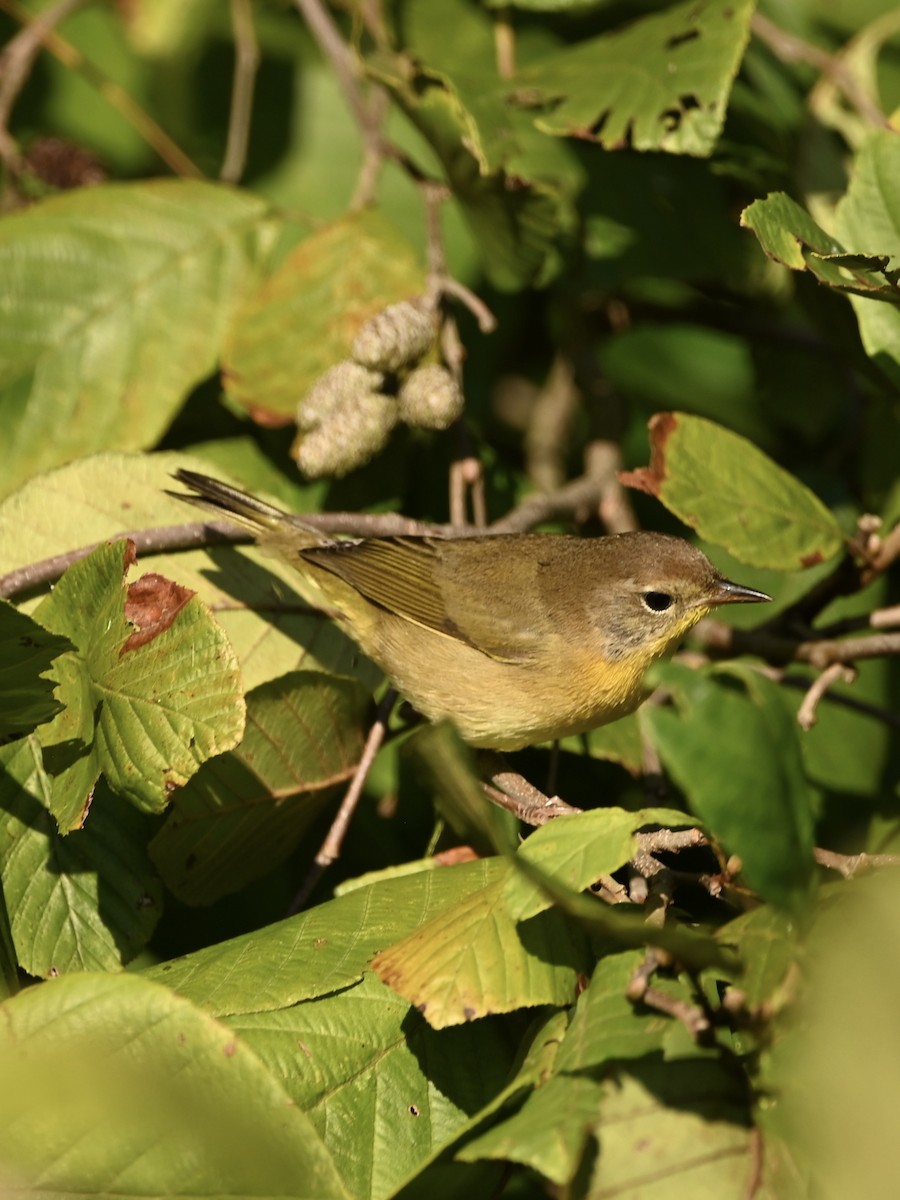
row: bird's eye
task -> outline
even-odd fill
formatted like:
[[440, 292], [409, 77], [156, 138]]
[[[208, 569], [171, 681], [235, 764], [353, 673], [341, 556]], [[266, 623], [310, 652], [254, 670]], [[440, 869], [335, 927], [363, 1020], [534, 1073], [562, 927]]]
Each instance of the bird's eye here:
[[642, 599], [646, 607], [653, 612], [660, 613], [669, 609], [673, 603], [673, 597], [667, 593], [659, 591], [650, 591], [643, 593]]

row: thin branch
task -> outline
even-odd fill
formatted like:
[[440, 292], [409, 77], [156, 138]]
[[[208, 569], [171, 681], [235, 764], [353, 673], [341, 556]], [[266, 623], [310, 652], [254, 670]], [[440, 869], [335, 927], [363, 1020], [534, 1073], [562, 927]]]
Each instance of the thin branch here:
[[861, 871], [885, 867], [895, 867], [900, 866], [900, 855], [894, 854], [875, 854], [861, 853], [854, 855], [846, 855], [817, 847], [814, 852], [816, 862], [825, 867], [837, 871], [845, 878], [851, 878]]
[[498, 76], [503, 80], [508, 80], [514, 77], [516, 70], [516, 41], [512, 10], [510, 6], [504, 6], [494, 11], [494, 36], [495, 58]]
[[816, 724], [818, 705], [834, 683], [841, 682], [852, 683], [858, 674], [854, 669], [842, 663], [836, 662], [827, 667], [812, 683], [806, 693], [797, 712], [797, 722], [806, 732]]
[[339, 856], [347, 830], [361, 798], [368, 775], [385, 738], [389, 716], [398, 695], [392, 687], [379, 704], [376, 718], [371, 727], [356, 770], [336, 815], [303, 883], [295, 895], [288, 910], [288, 915], [293, 915], [303, 908], [324, 872]]
[[[66, 66], [81, 73], [98, 91], [101, 96], [129, 122], [175, 174], [189, 178], [203, 178], [203, 173], [147, 112], [136, 103], [132, 97], [70, 43], [50, 28], [43, 31], [41, 41], [44, 48]], [[25, 27], [30, 27], [36, 19], [15, 0], [0, 0], [0, 8]]]
[[[115, 533], [104, 539], [16, 569], [0, 577], [0, 598], [9, 599], [58, 580], [68, 567], [109, 542], [127, 538], [134, 542], [138, 554], [151, 554], [194, 549], [221, 544], [251, 544], [254, 536], [224, 521], [199, 521], [180, 525], [157, 527]], [[349, 534], [359, 536], [438, 536], [462, 532], [451, 527], [420, 522], [395, 514], [324, 513], [299, 515], [295, 522], [328, 534]]]
[[436, 308], [442, 295], [449, 295], [458, 300], [472, 312], [482, 333], [490, 334], [497, 328], [497, 322], [495, 316], [483, 301], [470, 289], [450, 275], [447, 268], [440, 222], [441, 205], [451, 196], [447, 186], [429, 179], [420, 179], [419, 186], [424, 205], [426, 242], [427, 280], [425, 291], [425, 303]]
[[541, 492], [552, 492], [562, 486], [566, 479], [566, 462], [574, 423], [582, 401], [570, 360], [564, 354], [557, 354], [543, 383], [536, 395], [529, 414], [525, 435], [526, 472], [533, 485]]
[[485, 794], [497, 805], [511, 812], [526, 824], [533, 826], [541, 826], [558, 816], [575, 814], [583, 811], [566, 803], [557, 797], [548, 797], [517, 773], [505, 770], [492, 774], [491, 782], [482, 784]]
[[362, 94], [359, 84], [360, 73], [357, 61], [342, 37], [338, 27], [325, 7], [319, 0], [294, 0], [296, 6], [315, 40], [332, 67], [345, 100], [364, 137], [380, 136], [380, 129]]
[[[850, 695], [832, 691], [828, 691], [823, 698], [827, 703], [837, 705], [876, 719], [894, 729], [900, 731], [900, 713], [879, 706]], [[764, 672], [784, 686], [801, 690], [805, 693], [809, 690], [809, 679], [805, 676], [787, 674], [777, 669]]]
[[751, 32], [769, 48], [776, 57], [787, 63], [802, 62], [812, 67], [827, 77], [864, 119], [877, 127], [890, 128], [890, 123], [877, 104], [860, 85], [839, 54], [833, 55], [813, 44], [780, 28], [757, 11], [751, 19]]
[[652, 977], [661, 967], [669, 965], [668, 957], [653, 949], [649, 949], [644, 960], [634, 971], [626, 989], [626, 997], [633, 1003], [640, 1003], [679, 1020], [685, 1027], [695, 1041], [702, 1041], [709, 1035], [712, 1025], [708, 1015], [700, 1006], [670, 995], [651, 984]]
[[[618, 459], [616, 454], [609, 452], [610, 443], [602, 441], [590, 445], [585, 453], [586, 465], [585, 474], [565, 485], [557, 491], [546, 495], [531, 495], [505, 516], [492, 524], [490, 530], [495, 533], [510, 533], [527, 531], [542, 523], [561, 520], [581, 519], [600, 510], [605, 501], [613, 511], [617, 509], [618, 502], [612, 495], [620, 489], [616, 475]], [[626, 509], [617, 510], [618, 519], [624, 523]]]
[[253, 103], [255, 80], [260, 61], [260, 52], [253, 22], [251, 0], [230, 0], [235, 50], [235, 58], [226, 150], [219, 177], [223, 182], [236, 184], [242, 176], [245, 168]]
[[675, 853], [684, 849], [702, 847], [709, 844], [705, 834], [699, 829], [693, 827], [675, 830], [666, 828], [639, 833], [635, 837], [640, 854], [653, 855], [663, 852]]
[[818, 636], [825, 638], [832, 638], [841, 636], [847, 633], [861, 631], [867, 629], [889, 629], [900, 626], [900, 605], [894, 605], [854, 617], [850, 617], [835, 621], [825, 626], [818, 626], [815, 631]]
[[772, 664], [807, 663], [821, 671], [835, 663], [851, 664], [864, 659], [900, 655], [900, 633], [886, 633], [844, 640], [822, 639], [795, 640], [788, 637], [771, 634], [763, 630], [741, 631], [730, 627], [719, 621], [706, 619], [695, 628], [694, 635], [709, 655], [715, 658], [736, 656], [742, 654], [757, 655]]
[[9, 120], [16, 100], [30, 73], [43, 47], [44, 40], [51, 31], [89, 0], [58, 0], [35, 17], [23, 12], [20, 16], [1, 3], [1, 8], [23, 22], [21, 30], [10, 39], [0, 55], [0, 154], [17, 173], [21, 173], [24, 163], [19, 156], [15, 141], [8, 133]]

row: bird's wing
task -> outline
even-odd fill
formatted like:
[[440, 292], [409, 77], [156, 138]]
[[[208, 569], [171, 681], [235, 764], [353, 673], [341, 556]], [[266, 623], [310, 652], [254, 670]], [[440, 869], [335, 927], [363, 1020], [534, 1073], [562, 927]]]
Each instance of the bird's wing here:
[[439, 632], [454, 636], [456, 632], [446, 615], [440, 588], [435, 577], [435, 549], [429, 539], [397, 537], [367, 539], [360, 542], [335, 543], [325, 548], [317, 548], [301, 551], [301, 557], [341, 578], [369, 601], [395, 614]]
[[[530, 628], [519, 588], [504, 588], [497, 572], [493, 572], [482, 551], [478, 571], [469, 570], [467, 542], [443, 543], [437, 538], [376, 538], [301, 551], [302, 558], [337, 575], [369, 601], [405, 619], [468, 644], [497, 660], [522, 663], [531, 657], [538, 631]], [[493, 539], [475, 539], [483, 545]]]

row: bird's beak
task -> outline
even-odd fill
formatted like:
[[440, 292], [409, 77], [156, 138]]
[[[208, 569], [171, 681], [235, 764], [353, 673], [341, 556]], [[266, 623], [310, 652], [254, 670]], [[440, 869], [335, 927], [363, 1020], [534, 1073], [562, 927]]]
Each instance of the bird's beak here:
[[755, 602], [766, 602], [771, 601], [771, 597], [764, 592], [723, 579], [718, 579], [715, 584], [711, 603], [718, 605], [730, 603]]

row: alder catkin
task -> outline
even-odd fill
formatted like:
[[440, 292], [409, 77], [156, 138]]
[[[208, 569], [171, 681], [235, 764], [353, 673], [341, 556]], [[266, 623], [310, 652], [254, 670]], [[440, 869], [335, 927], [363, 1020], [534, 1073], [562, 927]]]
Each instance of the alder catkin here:
[[351, 345], [351, 355], [356, 362], [366, 367], [385, 372], [392, 372], [415, 363], [429, 350], [435, 338], [435, 330], [431, 314], [417, 301], [403, 301], [386, 308], [368, 320], [360, 329]]
[[340, 477], [370, 461], [386, 444], [397, 420], [398, 412], [396, 399], [375, 391], [359, 394], [333, 411], [326, 420], [308, 432], [300, 432], [292, 448], [293, 457], [304, 474], [310, 478], [329, 476]]
[[427, 364], [414, 369], [402, 384], [398, 396], [400, 418], [407, 424], [433, 430], [445, 430], [462, 415], [464, 408], [463, 394], [455, 379], [448, 369], [438, 364]]
[[328, 370], [315, 382], [300, 402], [296, 415], [298, 430], [310, 431], [327, 421], [346, 404], [367, 393], [377, 393], [383, 384], [382, 374], [345, 359]]

